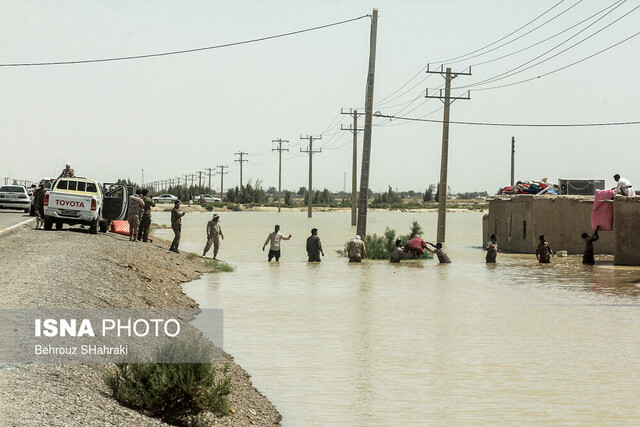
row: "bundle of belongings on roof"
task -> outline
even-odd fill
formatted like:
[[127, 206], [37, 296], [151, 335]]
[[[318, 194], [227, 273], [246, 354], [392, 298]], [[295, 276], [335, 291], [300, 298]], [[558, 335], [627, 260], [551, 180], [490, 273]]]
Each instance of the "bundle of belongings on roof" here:
[[507, 186], [499, 190], [499, 194], [507, 195], [510, 194], [552, 194], [556, 195], [557, 193], [553, 188], [552, 184], [547, 184], [547, 178], [544, 178], [539, 181], [518, 181], [515, 186]]

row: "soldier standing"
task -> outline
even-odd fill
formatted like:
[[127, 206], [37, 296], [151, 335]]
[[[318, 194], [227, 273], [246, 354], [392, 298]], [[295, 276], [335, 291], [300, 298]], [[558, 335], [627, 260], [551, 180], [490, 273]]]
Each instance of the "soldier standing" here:
[[219, 222], [219, 218], [220, 218], [218, 214], [214, 214], [212, 219], [207, 224], [207, 241], [203, 253], [202, 257], [204, 258], [206, 254], [213, 244], [214, 248], [214, 252], [213, 259], [217, 261], [217, 255], [219, 250], [220, 240], [220, 236], [224, 241], [224, 236], [221, 229]]
[[311, 231], [311, 236], [307, 238], [306, 244], [306, 248], [308, 255], [308, 262], [321, 262], [320, 254], [324, 255], [321, 242], [319, 237], [317, 228], [313, 228]]
[[357, 235], [349, 241], [347, 247], [347, 255], [350, 262], [360, 263], [365, 255], [365, 244], [361, 239], [361, 235]]
[[139, 225], [140, 225], [140, 214], [142, 209], [144, 209], [144, 202], [137, 192], [136, 194], [130, 196], [129, 200], [128, 213], [128, 217], [130, 236], [130, 241], [135, 241], [137, 237]]
[[75, 176], [75, 172], [74, 171], [71, 167], [70, 163], [66, 163], [65, 168], [61, 173], [59, 177], [73, 177]]
[[36, 229], [40, 228], [40, 226], [44, 224], [44, 200], [45, 192], [44, 183], [41, 183], [38, 189], [35, 190], [34, 195], [34, 200], [35, 210], [37, 217], [36, 225]]
[[536, 256], [540, 264], [541, 263], [550, 263], [551, 256], [554, 255], [553, 251], [546, 239], [544, 235], [540, 235], [539, 238], [540, 242], [537, 248], [536, 252]]
[[182, 218], [186, 212], [178, 212], [182, 202], [176, 199], [174, 207], [171, 212], [171, 223], [173, 231], [175, 236], [170, 247], [169, 251], [179, 253], [178, 247], [180, 242], [181, 232], [181, 224]]
[[143, 189], [142, 193], [144, 205], [144, 210], [141, 221], [140, 226], [139, 236], [138, 241], [141, 235], [143, 242], [147, 242], [148, 238], [149, 230], [151, 222], [151, 207], [155, 207], [155, 203], [152, 198], [147, 194], [149, 193], [148, 189]]

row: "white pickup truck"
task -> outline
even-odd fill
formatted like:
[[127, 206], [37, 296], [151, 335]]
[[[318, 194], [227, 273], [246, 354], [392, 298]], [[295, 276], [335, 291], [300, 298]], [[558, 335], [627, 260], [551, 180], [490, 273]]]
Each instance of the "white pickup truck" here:
[[103, 185], [98, 182], [79, 177], [61, 177], [55, 181], [50, 190], [45, 195], [44, 203], [45, 219], [44, 226], [45, 230], [51, 230], [55, 222], [56, 229], [61, 229], [65, 223], [71, 225], [83, 224], [89, 226], [90, 234], [97, 234], [98, 227], [102, 233], [107, 231], [111, 220], [123, 219], [127, 213], [128, 188], [118, 184], [109, 184]]

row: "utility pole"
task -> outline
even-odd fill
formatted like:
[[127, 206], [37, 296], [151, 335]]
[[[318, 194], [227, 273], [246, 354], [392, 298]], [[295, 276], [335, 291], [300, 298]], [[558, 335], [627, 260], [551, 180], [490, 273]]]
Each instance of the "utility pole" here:
[[363, 136], [363, 152], [361, 173], [358, 216], [357, 227], [357, 233], [364, 238], [366, 234], [367, 210], [368, 198], [371, 149], [373, 102], [374, 85], [375, 75], [375, 66], [377, 33], [378, 9], [374, 7], [372, 18], [370, 34], [370, 49], [368, 70], [366, 87], [365, 108], [365, 124]]
[[471, 69], [467, 72], [452, 73], [451, 68], [447, 68], [445, 73], [442, 65], [439, 70], [429, 70], [429, 66], [427, 66], [427, 73], [444, 75], [445, 79], [445, 92], [443, 97], [441, 88], [438, 95], [429, 95], [428, 88], [426, 94], [425, 98], [436, 98], [441, 100], [444, 104], [444, 110], [442, 142], [441, 164], [439, 197], [438, 219], [437, 238], [437, 242], [445, 242], [446, 218], [447, 181], [449, 130], [450, 106], [452, 102], [458, 99], [470, 99], [470, 92], [467, 92], [467, 97], [451, 97], [451, 80], [459, 75], [471, 75]]
[[184, 183], [185, 187], [188, 187], [188, 174], [185, 174]]
[[515, 184], [514, 175], [514, 170], [515, 162], [514, 164], [515, 156], [515, 137], [512, 137], [511, 146], [511, 184], [512, 188]]
[[194, 180], [195, 174], [190, 174], [191, 180], [191, 185], [193, 188], [194, 184]]
[[144, 169], [142, 169], [142, 173], [141, 176], [142, 174], [141, 183], [141, 187], [144, 188]]
[[204, 169], [208, 171], [208, 188], [212, 190], [211, 183], [212, 170], [216, 169], [214, 168], [206, 168]]
[[307, 150], [300, 149], [300, 152], [309, 154], [309, 178], [308, 201], [308, 217], [311, 218], [312, 216], [312, 197], [313, 193], [312, 188], [312, 158], [314, 153], [320, 153], [322, 149], [314, 151], [313, 148], [313, 140], [322, 140], [322, 137], [315, 137], [307, 135], [306, 137], [300, 136], [300, 139], [309, 139], [309, 145]]
[[357, 226], [357, 134], [364, 129], [358, 129], [357, 124], [358, 116], [365, 114], [354, 109], [346, 112], [341, 109], [341, 114], [347, 114], [353, 116], [353, 124], [346, 128], [341, 125], [341, 130], [350, 130], [353, 134], [353, 145], [352, 168], [351, 214], [351, 226]]
[[248, 162], [248, 160], [243, 158], [244, 155], [248, 155], [248, 153], [244, 152], [240, 151], [242, 152], [236, 152], [235, 155], [239, 156], [239, 159], [234, 160], [235, 162], [239, 162], [240, 164], [240, 185], [241, 189], [243, 185], [243, 173], [242, 175], [243, 167], [243, 162]]
[[224, 171], [225, 168], [228, 168], [228, 166], [218, 165], [216, 166], [221, 169], [218, 172], [219, 176], [220, 174], [221, 179], [221, 183], [220, 198], [223, 199], [224, 199], [224, 193], [223, 189], [224, 189], [223, 179], [225, 174], [227, 174], [229, 173]]
[[278, 197], [277, 201], [278, 207], [278, 212], [281, 212], [281, 188], [282, 166], [282, 152], [285, 151], [289, 152], [289, 148], [282, 148], [282, 143], [289, 143], [289, 140], [276, 139], [278, 140], [272, 140], [272, 143], [278, 143], [278, 148], [272, 149], [272, 151], [279, 151], [279, 164]]
[[199, 177], [198, 184], [199, 182], [199, 187], [201, 190], [202, 186], [202, 175], [203, 171], [198, 171], [195, 173], [197, 173]]

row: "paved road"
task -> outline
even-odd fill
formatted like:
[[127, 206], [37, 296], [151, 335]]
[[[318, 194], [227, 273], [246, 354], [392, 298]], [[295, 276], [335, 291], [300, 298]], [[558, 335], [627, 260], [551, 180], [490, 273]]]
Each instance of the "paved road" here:
[[14, 225], [35, 217], [31, 217], [27, 214], [20, 210], [16, 210], [0, 209], [0, 230], [6, 229]]

